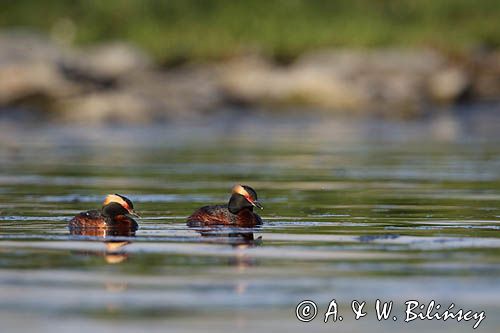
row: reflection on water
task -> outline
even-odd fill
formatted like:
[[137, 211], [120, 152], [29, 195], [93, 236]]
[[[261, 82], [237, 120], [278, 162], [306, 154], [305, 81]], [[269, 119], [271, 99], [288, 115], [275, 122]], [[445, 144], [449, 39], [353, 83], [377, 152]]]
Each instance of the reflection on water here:
[[262, 244], [262, 235], [255, 239], [254, 232], [260, 230], [259, 226], [252, 228], [248, 227], [240, 227], [217, 225], [202, 226], [200, 225], [193, 226], [188, 223], [190, 229], [199, 233], [203, 241], [211, 243], [230, 244], [235, 246], [240, 245], [245, 245], [254, 246]]
[[[243, 272], [249, 267], [257, 265], [257, 260], [247, 254], [244, 250], [253, 247], [262, 245], [262, 235], [255, 239], [253, 229], [249, 228], [221, 227], [211, 226], [209, 227], [190, 227], [198, 232], [202, 238], [202, 242], [216, 243], [221, 244], [227, 244], [235, 250], [234, 255], [230, 257], [226, 265], [236, 267], [239, 272]], [[237, 294], [242, 294], [246, 291], [248, 283], [244, 282], [240, 282], [234, 287]]]
[[126, 245], [131, 243], [131, 241], [113, 240], [113, 238], [120, 237], [135, 237], [135, 230], [128, 228], [110, 227], [108, 228], [70, 228], [69, 231], [70, 235], [75, 236], [80, 236], [92, 238], [96, 238], [104, 243], [105, 247], [105, 251], [75, 251], [75, 254], [99, 256], [104, 257], [107, 263], [112, 264], [120, 263], [128, 259], [128, 254], [124, 252], [124, 248]]
[[122, 228], [118, 227], [110, 227], [108, 228], [70, 228], [69, 231], [70, 234], [76, 236], [100, 237], [104, 238], [115, 237], [134, 237], [136, 230], [125, 227]]
[[200, 233], [200, 235], [206, 239], [211, 240], [218, 242], [224, 241], [236, 247], [251, 246], [255, 246], [262, 245], [262, 236], [260, 236], [256, 239], [254, 238], [254, 234], [252, 229], [245, 230], [245, 228], [224, 228], [206, 227], [196, 229], [196, 231]]
[[[324, 325], [318, 317], [309, 327], [295, 320], [293, 310], [300, 300], [311, 299], [324, 307], [334, 297], [346, 312], [352, 300], [394, 300], [399, 312], [404, 301], [412, 298], [486, 311], [486, 319], [479, 328], [485, 332], [500, 332], [499, 310], [500, 242], [500, 137], [492, 121], [479, 114], [473, 119], [442, 116], [436, 124], [427, 120], [415, 123], [323, 121], [261, 118], [223, 122], [214, 126], [120, 129], [18, 128], [2, 126], [0, 135], [0, 179], [0, 321], [7, 331], [114, 331], [213, 331], [298, 330], [331, 331], [336, 328], [354, 331], [471, 331], [471, 325], [453, 322], [378, 322], [371, 317], [365, 321], [348, 319], [336, 326]], [[185, 218], [202, 204], [225, 203], [232, 184], [242, 182], [258, 189], [266, 208], [262, 213], [264, 224], [258, 228], [188, 228]], [[143, 217], [135, 235], [106, 230], [95, 230], [71, 235], [66, 227], [69, 219], [79, 212], [98, 206], [104, 193], [122, 193], [139, 206]]]

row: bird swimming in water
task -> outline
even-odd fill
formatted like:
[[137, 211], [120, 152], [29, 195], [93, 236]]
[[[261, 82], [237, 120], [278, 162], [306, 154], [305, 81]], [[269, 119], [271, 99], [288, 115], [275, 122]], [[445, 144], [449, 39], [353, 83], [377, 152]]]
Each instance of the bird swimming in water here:
[[235, 185], [232, 189], [232, 194], [227, 205], [221, 205], [205, 206], [198, 209], [192, 215], [188, 217], [187, 222], [188, 226], [228, 225], [246, 227], [251, 227], [262, 224], [262, 220], [260, 216], [253, 212], [253, 208], [256, 207], [262, 209], [264, 209], [257, 199], [257, 193], [251, 187], [244, 185]]
[[80, 213], [71, 219], [69, 223], [69, 228], [71, 232], [84, 229], [95, 229], [99, 228], [127, 230], [128, 231], [134, 231], [138, 229], [138, 224], [131, 216], [140, 217], [134, 210], [133, 203], [127, 198], [118, 194], [108, 194], [105, 199], [101, 210], [92, 210]]

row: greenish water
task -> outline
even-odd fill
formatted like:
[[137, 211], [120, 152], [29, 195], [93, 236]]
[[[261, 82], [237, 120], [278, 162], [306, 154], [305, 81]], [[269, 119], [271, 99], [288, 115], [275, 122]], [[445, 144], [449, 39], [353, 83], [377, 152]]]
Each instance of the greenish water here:
[[[473, 120], [451, 117], [412, 123], [359, 122], [301, 119], [282, 120], [258, 116], [254, 119], [226, 120], [214, 125], [100, 129], [47, 127], [21, 128], [4, 124], [0, 126], [0, 321], [7, 332], [48, 331], [204, 331], [306, 330], [391, 331], [472, 331], [473, 322], [416, 321], [403, 323], [404, 301], [414, 299], [426, 303], [433, 299], [445, 308], [452, 302], [459, 308], [487, 312], [478, 332], [499, 332], [500, 311], [500, 136], [491, 118]], [[264, 206], [262, 227], [253, 229], [194, 230], [185, 226], [185, 217], [202, 204], [226, 202], [234, 182], [254, 186]], [[67, 221], [80, 211], [99, 207], [105, 193], [118, 192], [131, 198], [143, 216], [136, 237], [80, 237], [68, 235]], [[309, 324], [295, 319], [295, 306], [303, 299], [315, 300], [320, 310], [317, 318]], [[392, 300], [399, 320], [377, 321], [372, 307], [375, 299]], [[339, 303], [344, 322], [324, 324], [321, 318], [332, 298]], [[350, 308], [351, 300], [367, 301], [368, 316], [355, 322]]]

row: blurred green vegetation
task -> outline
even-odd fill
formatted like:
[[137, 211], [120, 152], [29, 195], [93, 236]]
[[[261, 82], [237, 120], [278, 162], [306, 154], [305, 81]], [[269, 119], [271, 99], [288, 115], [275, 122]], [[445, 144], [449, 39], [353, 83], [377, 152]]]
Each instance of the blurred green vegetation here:
[[143, 0], [76, 0], [71, 1], [51, 0], [40, 1], [24, 0], [3, 1], [0, 13], [0, 27], [28, 27], [48, 32], [74, 27], [74, 41], [79, 44], [116, 39], [128, 40], [150, 51], [160, 61], [167, 62], [182, 59], [207, 59], [228, 57], [241, 52], [256, 50], [276, 58], [292, 58], [304, 51], [316, 48], [338, 46], [354, 47], [399, 46], [430, 46], [453, 50], [460, 50], [473, 46], [482, 45], [496, 47], [500, 45], [500, 0], [374, 0], [370, 1], [354, 0], [252, 0], [244, 1], [222, 0], [175, 0], [165, 1]]

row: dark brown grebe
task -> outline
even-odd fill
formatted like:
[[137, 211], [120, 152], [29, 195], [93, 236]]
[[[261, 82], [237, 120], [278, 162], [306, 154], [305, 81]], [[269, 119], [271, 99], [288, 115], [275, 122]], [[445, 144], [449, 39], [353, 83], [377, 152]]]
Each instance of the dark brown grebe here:
[[[138, 217], [138, 215], [134, 210], [132, 202], [127, 198], [118, 194], [111, 194], [106, 196], [103, 206], [101, 210], [92, 210], [80, 213], [73, 218], [69, 223], [69, 228], [72, 234], [78, 234], [78, 230], [87, 229], [109, 229], [127, 231], [133, 231], [137, 230], [138, 226], [137, 222], [128, 215], [130, 215]], [[118, 232], [118, 234], [122, 234], [124, 232]]]
[[228, 225], [246, 227], [251, 227], [262, 224], [262, 220], [259, 215], [258, 215], [253, 212], [253, 207], [264, 209], [257, 200], [257, 194], [251, 187], [244, 185], [235, 185], [232, 190], [232, 195], [227, 205], [223, 205], [205, 206], [200, 208], [187, 218], [187, 222], [188, 226], [219, 225]]

